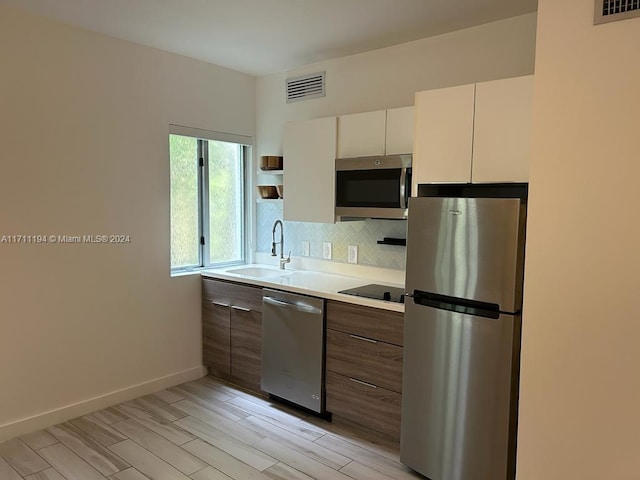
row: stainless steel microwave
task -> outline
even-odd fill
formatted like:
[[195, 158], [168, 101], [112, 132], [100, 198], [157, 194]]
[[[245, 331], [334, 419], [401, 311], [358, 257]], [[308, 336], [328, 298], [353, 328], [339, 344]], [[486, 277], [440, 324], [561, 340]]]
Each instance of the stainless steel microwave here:
[[335, 214], [337, 220], [360, 218], [406, 219], [408, 200], [410, 196], [412, 155], [397, 155], [395, 156], [379, 156], [336, 159], [336, 181]]

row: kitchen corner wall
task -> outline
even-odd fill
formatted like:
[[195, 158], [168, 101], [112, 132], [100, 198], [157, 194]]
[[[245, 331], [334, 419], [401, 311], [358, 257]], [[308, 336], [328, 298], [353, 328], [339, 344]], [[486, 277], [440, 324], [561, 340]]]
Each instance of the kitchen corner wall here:
[[[322, 259], [322, 242], [332, 242], [332, 261], [346, 263], [348, 246], [353, 245], [358, 246], [358, 264], [395, 269], [405, 269], [406, 246], [378, 245], [376, 240], [381, 240], [385, 237], [400, 238], [406, 238], [406, 221], [400, 220], [378, 220], [369, 219], [360, 221], [343, 222], [335, 224], [328, 224], [301, 222], [284, 222], [284, 241], [285, 257], [290, 250], [293, 256], [302, 256], [302, 241], [310, 241], [310, 258]], [[278, 219], [282, 219], [282, 206], [274, 203], [259, 203], [257, 209], [257, 231], [256, 252], [271, 252], [273, 223]], [[277, 234], [279, 240], [279, 228]]]
[[638, 295], [640, 228], [637, 217], [640, 170], [640, 115], [640, 61], [640, 17], [593, 26], [594, 3], [583, 0], [540, 0], [536, 67], [523, 320], [517, 480], [628, 480], [640, 478], [640, 366]]
[[[415, 92], [430, 89], [530, 74], [534, 72], [536, 17], [534, 13], [365, 53], [313, 64], [293, 70], [257, 78], [256, 159], [263, 155], [282, 155], [282, 139], [285, 124], [290, 121], [362, 112], [413, 105]], [[359, 263], [390, 268], [404, 268], [404, 247], [378, 246], [375, 241], [384, 237], [404, 237], [405, 222], [369, 220], [350, 224], [324, 225], [299, 222], [285, 222], [286, 241], [295, 256], [300, 253], [300, 244], [304, 239], [312, 243], [311, 256], [321, 257], [321, 241], [332, 241], [335, 261], [346, 261], [346, 249], [349, 244], [359, 245]], [[287, 104], [285, 100], [285, 78], [321, 71], [326, 72], [326, 97]], [[271, 227], [274, 220], [283, 216], [273, 204], [258, 203], [256, 209], [255, 252], [270, 251]]]

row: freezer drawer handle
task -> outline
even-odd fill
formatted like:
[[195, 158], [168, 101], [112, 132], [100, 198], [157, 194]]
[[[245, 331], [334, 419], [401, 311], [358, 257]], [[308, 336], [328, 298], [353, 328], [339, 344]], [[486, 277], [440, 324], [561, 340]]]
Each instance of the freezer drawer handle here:
[[379, 388], [375, 385], [369, 383], [349, 377], [349, 380], [356, 383], [372, 388], [376, 389]]
[[231, 305], [231, 307], [232, 309], [241, 311], [245, 312], [249, 312], [252, 311], [248, 308], [241, 307], [233, 305]]
[[312, 314], [321, 314], [322, 310], [313, 306], [301, 303], [293, 303], [280, 300], [269, 296], [263, 297], [263, 302], [276, 307], [294, 310]]
[[414, 290], [412, 294], [406, 294], [407, 297], [412, 298], [415, 304], [468, 315], [479, 316], [494, 319], [498, 319], [501, 313], [499, 305], [480, 301], [448, 296], [436, 293]]
[[349, 334], [350, 337], [354, 339], [365, 341], [370, 343], [377, 344], [378, 342], [379, 341], [363, 337], [357, 335]]

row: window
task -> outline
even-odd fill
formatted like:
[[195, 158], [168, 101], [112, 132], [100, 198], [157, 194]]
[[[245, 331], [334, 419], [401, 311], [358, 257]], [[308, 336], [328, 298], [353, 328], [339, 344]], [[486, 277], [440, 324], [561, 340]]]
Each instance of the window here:
[[212, 267], [245, 262], [245, 227], [244, 202], [245, 165], [250, 149], [250, 138], [186, 128], [171, 125], [169, 140], [171, 197], [171, 270], [177, 271], [203, 267]]

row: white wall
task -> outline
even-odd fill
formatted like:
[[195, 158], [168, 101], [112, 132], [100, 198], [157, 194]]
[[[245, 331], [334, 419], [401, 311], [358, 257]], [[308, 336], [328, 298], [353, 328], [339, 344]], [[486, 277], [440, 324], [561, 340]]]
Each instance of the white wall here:
[[638, 182], [640, 175], [640, 88], [640, 18], [593, 27], [593, 2], [582, 0], [539, 0], [534, 105], [534, 123], [524, 307], [518, 466], [518, 480], [632, 480], [640, 476], [640, 315], [637, 309], [640, 236]]
[[[536, 14], [534, 13], [476, 27], [360, 54], [310, 65], [286, 72], [259, 77], [257, 84], [257, 155], [281, 154], [284, 123], [289, 121], [413, 105], [415, 92], [435, 88], [529, 74], [533, 73], [534, 65]], [[326, 97], [289, 104], [285, 100], [285, 78], [326, 70]]]
[[80, 411], [74, 408], [24, 422], [20, 420], [148, 382], [161, 381], [105, 399], [111, 401], [165, 383], [197, 375], [201, 372], [200, 276], [173, 278], [169, 277], [169, 194], [168, 127], [170, 123], [253, 136], [255, 121], [255, 78], [211, 65], [59, 24], [0, 6], [0, 235], [128, 234], [132, 243], [117, 245], [0, 244], [0, 440]]

